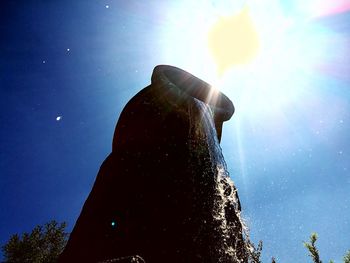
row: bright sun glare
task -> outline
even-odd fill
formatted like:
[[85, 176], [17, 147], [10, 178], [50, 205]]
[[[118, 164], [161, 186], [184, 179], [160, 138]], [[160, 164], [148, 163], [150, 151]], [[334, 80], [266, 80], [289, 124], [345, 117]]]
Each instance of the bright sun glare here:
[[271, 116], [280, 112], [288, 111], [292, 105], [310, 91], [310, 80], [320, 60], [327, 52], [328, 47], [325, 41], [325, 33], [323, 29], [310, 23], [310, 16], [303, 15], [286, 15], [280, 1], [273, 0], [251, 1], [235, 1], [223, 0], [215, 6], [213, 1], [205, 2], [199, 7], [197, 2], [188, 2], [180, 4], [172, 10], [173, 14], [164, 32], [165, 43], [163, 53], [165, 60], [170, 64], [176, 65], [196, 75], [221, 90], [231, 98], [236, 106], [236, 117], [244, 115], [250, 118], [260, 118], [262, 113]]
[[208, 36], [208, 44], [210, 52], [212, 55], [217, 66], [218, 74], [222, 75], [226, 70], [235, 65], [248, 63], [257, 55], [259, 47], [259, 41], [257, 32], [249, 13], [249, 9], [245, 7], [237, 14], [233, 14], [232, 16], [224, 17], [220, 17], [209, 31]]
[[231, 15], [219, 16], [207, 30], [207, 49], [215, 65], [217, 74], [215, 84], [227, 94], [232, 97], [240, 110], [251, 117], [262, 111], [269, 112], [279, 111], [300, 94], [300, 78], [294, 74], [301, 65], [307, 65], [307, 56], [302, 55], [303, 51], [300, 47], [300, 43], [293, 38], [301, 37], [289, 32], [292, 23], [275, 10], [271, 10], [269, 14], [263, 13], [259, 6], [250, 7], [246, 5]]
[[[201, 1], [201, 5], [196, 1], [178, 0], [166, 17], [167, 25], [162, 28], [162, 58], [164, 62], [180, 67], [206, 81], [227, 95], [233, 102], [236, 108], [233, 125], [238, 146], [238, 154], [243, 177], [245, 173], [244, 129], [248, 128], [258, 132], [262, 125], [271, 131], [263, 133], [272, 137], [263, 139], [272, 142], [278, 140], [291, 148], [298, 144], [290, 144], [285, 135], [298, 136], [294, 131], [293, 117], [308, 111], [308, 104], [301, 103], [307, 98], [317, 105], [316, 95], [320, 90], [322, 76], [318, 68], [336, 57], [344, 57], [341, 50], [347, 50], [348, 40], [339, 35], [331, 34], [330, 30], [314, 19], [321, 14], [329, 15], [335, 12], [350, 10], [350, 5], [343, 0], [303, 0], [289, 1], [267, 0], [252, 1], [240, 0]], [[334, 43], [338, 44], [338, 50], [334, 50]]]

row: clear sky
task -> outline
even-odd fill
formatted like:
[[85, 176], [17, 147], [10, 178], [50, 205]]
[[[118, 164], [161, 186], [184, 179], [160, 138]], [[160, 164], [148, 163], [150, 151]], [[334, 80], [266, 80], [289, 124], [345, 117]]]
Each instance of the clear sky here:
[[273, 255], [282, 263], [311, 262], [302, 243], [313, 232], [318, 232], [321, 256], [324, 261], [333, 259], [338, 263], [350, 245], [350, 2], [343, 0], [323, 0], [199, 1], [171, 0], [137, 1], [89, 0], [74, 1], [6, 0], [0, 3], [0, 242], [4, 244], [13, 233], [27, 231], [52, 219], [68, 222], [68, 229], [71, 230], [94, 181], [100, 165], [110, 152], [114, 127], [121, 111], [127, 101], [141, 89], [149, 84], [153, 67], [158, 64], [170, 64], [185, 69], [212, 84], [231, 98], [237, 110], [232, 119], [224, 125], [221, 144], [231, 176], [238, 188], [244, 216], [250, 229], [252, 241], [264, 240], [263, 261], [268, 263]]

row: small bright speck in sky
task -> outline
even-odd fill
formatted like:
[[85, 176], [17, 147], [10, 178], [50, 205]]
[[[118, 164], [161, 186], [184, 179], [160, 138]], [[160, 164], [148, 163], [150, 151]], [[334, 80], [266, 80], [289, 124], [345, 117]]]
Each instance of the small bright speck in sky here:
[[70, 48], [67, 48], [67, 52], [71, 51], [70, 50]]
[[56, 121], [60, 121], [62, 118], [62, 116], [57, 116], [56, 119]]
[[104, 6], [108, 9], [109, 7], [109, 5]]

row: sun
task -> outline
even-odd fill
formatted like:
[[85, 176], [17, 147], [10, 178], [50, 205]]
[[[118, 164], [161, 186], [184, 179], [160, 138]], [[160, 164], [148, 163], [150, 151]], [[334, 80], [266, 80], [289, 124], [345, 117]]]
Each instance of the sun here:
[[228, 69], [235, 65], [248, 63], [254, 59], [258, 53], [259, 49], [259, 37], [249, 13], [249, 8], [245, 6], [238, 14], [234, 14], [231, 16], [220, 17], [208, 32], [208, 48], [217, 66], [218, 74], [221, 75]]
[[[315, 26], [307, 19], [285, 13], [281, 5], [274, 0], [254, 1], [222, 1], [220, 6], [212, 5], [210, 1], [199, 8], [197, 2], [186, 1], [186, 9], [181, 3], [173, 10], [169, 24], [163, 28], [162, 41], [162, 57], [166, 63], [180, 67], [209, 83], [232, 99], [237, 109], [235, 115], [250, 120], [260, 119], [262, 114], [269, 116], [274, 116], [278, 113], [289, 112], [290, 108], [301, 100], [312, 89], [309, 85], [310, 75], [314, 74], [313, 68], [325, 54], [329, 53], [329, 48], [325, 44], [325, 32], [320, 26]], [[192, 6], [187, 6], [191, 2]]]

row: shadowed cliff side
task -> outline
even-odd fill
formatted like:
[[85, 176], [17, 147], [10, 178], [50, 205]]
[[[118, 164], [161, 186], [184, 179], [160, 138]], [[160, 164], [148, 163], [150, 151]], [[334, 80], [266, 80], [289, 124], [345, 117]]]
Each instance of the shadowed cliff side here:
[[147, 262], [248, 262], [240, 215], [240, 205], [236, 189], [229, 177], [219, 144], [223, 122], [229, 119], [235, 110], [231, 101], [222, 93], [212, 90], [208, 84], [180, 69], [169, 66], [156, 66], [152, 76], [152, 84], [142, 90], [128, 102], [121, 114], [116, 127], [113, 142], [112, 152], [102, 164], [91, 193], [86, 201], [59, 262], [97, 262], [137, 255]]

